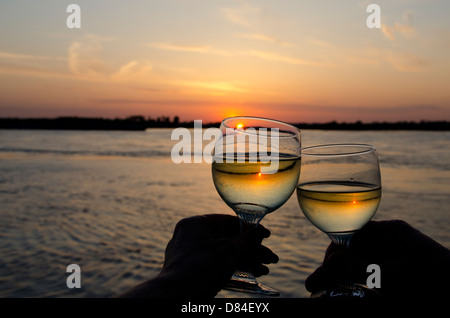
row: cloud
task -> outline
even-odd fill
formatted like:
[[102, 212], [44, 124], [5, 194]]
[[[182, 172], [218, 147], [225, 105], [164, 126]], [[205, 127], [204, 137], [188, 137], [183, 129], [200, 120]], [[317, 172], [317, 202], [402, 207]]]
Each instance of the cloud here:
[[426, 67], [431, 65], [431, 62], [427, 60], [417, 56], [410, 53], [399, 53], [388, 50], [385, 56], [385, 60], [389, 62], [394, 68], [400, 71], [415, 72], [424, 70]]
[[160, 49], [196, 53], [201, 53], [206, 54], [206, 53], [223, 55], [232, 56], [251, 56], [259, 58], [267, 61], [278, 62], [282, 62], [291, 64], [296, 65], [306, 65], [319, 66], [330, 65], [330, 63], [326, 63], [296, 58], [291, 57], [282, 55], [275, 53], [256, 50], [242, 51], [229, 51], [217, 49], [207, 45], [190, 46], [188, 45], [178, 45], [163, 43], [154, 43], [147, 46], [154, 47]]
[[432, 61], [409, 52], [406, 50], [402, 50], [396, 45], [394, 50], [390, 49], [383, 49], [376, 46], [372, 46], [356, 48], [349, 48], [341, 46], [315, 39], [308, 39], [308, 42], [313, 44], [322, 49], [332, 53], [335, 64], [332, 62], [328, 64], [324, 63], [315, 63], [315, 65], [333, 65], [342, 64], [342, 62], [358, 65], [367, 66], [372, 66], [377, 67], [382, 64], [386, 64], [389, 65], [398, 71], [407, 72], [416, 72], [425, 71], [428, 67], [432, 65]]
[[109, 69], [102, 58], [103, 48], [102, 42], [115, 40], [113, 38], [107, 37], [102, 37], [94, 35], [88, 35], [81, 41], [76, 41], [72, 42], [68, 50], [68, 58], [69, 68], [72, 73], [76, 75], [88, 77], [99, 77], [108, 75]]
[[409, 10], [404, 13], [404, 19], [408, 25], [409, 24], [412, 25], [413, 21], [413, 14], [412, 10]]
[[42, 77], [71, 77], [71, 75], [66, 72], [59, 70], [56, 61], [65, 61], [68, 59], [62, 57], [42, 56], [1, 51], [0, 52], [0, 72], [25, 76]]
[[241, 87], [237, 84], [233, 82], [223, 81], [177, 81], [175, 84], [188, 87], [201, 89], [202, 91], [204, 90], [211, 91], [215, 95], [222, 95], [228, 92], [246, 92], [247, 90]]
[[266, 60], [271, 61], [278, 62], [282, 62], [297, 65], [302, 65], [323, 66], [328, 64], [309, 60], [300, 59], [282, 55], [276, 53], [260, 51], [254, 50], [252, 50], [246, 53], [246, 54]]
[[397, 39], [397, 35], [401, 35], [405, 37], [412, 38], [416, 33], [416, 32], [412, 24], [413, 20], [413, 16], [412, 11], [408, 10], [410, 11], [406, 11], [403, 17], [406, 23], [394, 22], [396, 23], [392, 26], [383, 23], [381, 26], [381, 30], [384, 36], [393, 42]]
[[100, 56], [103, 50], [102, 46], [98, 43], [89, 43], [73, 42], [69, 48], [68, 52], [69, 54], [69, 67], [72, 73], [76, 75], [90, 76], [105, 75], [107, 71], [106, 65], [103, 61]]
[[160, 105], [173, 105], [184, 106], [188, 105], [191, 106], [195, 104], [199, 105], [210, 106], [212, 101], [198, 100], [174, 100], [152, 99], [126, 98], [102, 98], [100, 99], [93, 99], [92, 101], [96, 103], [105, 104], [123, 104], [127, 105], [132, 104], [137, 104]]
[[306, 40], [308, 41], [308, 42], [318, 47], [326, 49], [334, 49], [335, 47], [335, 45], [331, 43], [322, 40], [310, 38]]
[[65, 72], [61, 72], [56, 70], [52, 70], [47, 68], [33, 66], [23, 65], [19, 65], [8, 63], [0, 63], [0, 73], [6, 73], [26, 76], [41, 77], [48, 77], [67, 78], [71, 78], [74, 76]]
[[231, 23], [246, 27], [250, 27], [253, 25], [252, 20], [254, 20], [255, 16], [259, 15], [261, 10], [259, 8], [252, 6], [245, 2], [241, 7], [237, 8], [221, 8], [221, 12], [226, 19]]
[[148, 46], [157, 48], [159, 49], [175, 51], [189, 52], [198, 53], [208, 54], [230, 55], [230, 53], [226, 51], [213, 48], [213, 47], [206, 45], [181, 45], [166, 43], [150, 43], [152, 44], [148, 44]]
[[[128, 82], [135, 85], [140, 84], [147, 86], [149, 82], [157, 80], [156, 76], [153, 71], [152, 63], [144, 60], [132, 60], [125, 63], [116, 70], [108, 66], [108, 63], [102, 57], [104, 51], [103, 42], [112, 41], [116, 39], [109, 37], [102, 37], [90, 34], [70, 43], [67, 51], [69, 57], [63, 57], [41, 56], [0, 51], [0, 72], [25, 76], [40, 77], [52, 77], [83, 80], [101, 82]], [[62, 63], [55, 63], [55, 61], [61, 61]], [[69, 69], [67, 72], [67, 65]]]
[[153, 66], [149, 61], [141, 60], [132, 60], [124, 64], [115, 72], [102, 57], [104, 50], [103, 43], [116, 40], [114, 38], [108, 37], [102, 37], [90, 34], [86, 36], [81, 40], [72, 42], [68, 50], [68, 63], [70, 71], [80, 79], [104, 81], [129, 82], [138, 82], [147, 83], [153, 78]]
[[396, 41], [396, 34], [400, 34], [407, 37], [412, 38], [415, 34], [415, 30], [412, 26], [408, 25], [403, 25], [397, 22], [391, 27], [385, 24], [382, 24], [381, 29], [381, 30], [385, 37], [392, 41]]
[[141, 82], [149, 81], [153, 76], [153, 67], [151, 63], [147, 61], [130, 61], [130, 62], [121, 66], [119, 70], [115, 73], [111, 75], [111, 79], [118, 81], [143, 81]]
[[0, 58], [12, 59], [17, 60], [50, 60], [54, 58], [50, 56], [40, 56], [24, 54], [11, 53], [9, 52], [0, 51]]
[[396, 39], [393, 28], [390, 27], [384, 24], [381, 25], [381, 30], [385, 37], [392, 41], [395, 41]]
[[244, 34], [239, 34], [238, 37], [246, 38], [251, 39], [263, 41], [268, 42], [279, 45], [284, 46], [291, 46], [291, 44], [274, 37], [265, 34], [257, 33], [248, 33]]
[[360, 107], [340, 105], [322, 105], [318, 104], [314, 105], [304, 105], [300, 104], [299, 107], [309, 107], [313, 106], [316, 111], [323, 112], [329, 112], [338, 110], [343, 112], [354, 113], [374, 114], [381, 113], [389, 114], [404, 113], [404, 112], [411, 113], [429, 111], [439, 111], [443, 109], [436, 105], [428, 104], [430, 105], [422, 104], [401, 105], [391, 106], [368, 106]]
[[369, 47], [356, 51], [348, 52], [345, 60], [350, 63], [357, 64], [363, 64], [377, 66], [384, 63], [389, 65], [398, 71], [407, 72], [418, 72], [426, 70], [432, 63], [431, 61], [406, 51], [398, 51], [387, 49], [381, 49], [377, 47]]

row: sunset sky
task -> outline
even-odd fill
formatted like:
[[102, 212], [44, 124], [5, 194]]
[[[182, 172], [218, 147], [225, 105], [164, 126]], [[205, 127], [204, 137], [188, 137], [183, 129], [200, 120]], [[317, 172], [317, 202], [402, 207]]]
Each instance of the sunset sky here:
[[[310, 0], [132, 0], [128, 1], [94, 0], [50, 1], [1, 0], [0, 5], [0, 117], [38, 117], [79, 116], [124, 117], [132, 115], [157, 116], [179, 116], [182, 121], [200, 119], [209, 122], [236, 115], [249, 115], [274, 118], [291, 122], [310, 122], [347, 121], [450, 120], [450, 0], [392, 0], [362, 1]], [[368, 29], [366, 8], [371, 2], [381, 6], [381, 29]], [[66, 6], [76, 2], [81, 8], [81, 29], [68, 29]]]

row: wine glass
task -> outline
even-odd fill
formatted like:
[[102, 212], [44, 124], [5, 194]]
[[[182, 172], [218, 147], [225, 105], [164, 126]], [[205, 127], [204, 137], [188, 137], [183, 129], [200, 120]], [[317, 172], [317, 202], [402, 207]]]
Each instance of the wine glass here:
[[[214, 184], [219, 194], [226, 204], [232, 209], [240, 219], [241, 233], [255, 228], [265, 215], [278, 209], [288, 200], [294, 191], [298, 181], [300, 166], [299, 158], [301, 145], [300, 131], [295, 127], [279, 121], [268, 119], [252, 117], [233, 117], [223, 120], [220, 126], [221, 133], [215, 144], [212, 166], [212, 173]], [[238, 265], [238, 269], [224, 289], [242, 292], [272, 296], [279, 296], [279, 292], [258, 282], [250, 271], [242, 265]]]
[[[309, 147], [301, 149], [301, 169], [297, 191], [297, 196], [300, 207], [307, 219], [314, 225], [329, 236], [334, 243], [343, 248], [347, 248], [354, 233], [366, 224], [373, 217], [377, 210], [381, 199], [381, 178], [378, 158], [374, 146], [362, 144], [329, 144]], [[343, 282], [324, 291], [323, 295], [330, 297], [365, 297], [374, 292], [364, 285]]]

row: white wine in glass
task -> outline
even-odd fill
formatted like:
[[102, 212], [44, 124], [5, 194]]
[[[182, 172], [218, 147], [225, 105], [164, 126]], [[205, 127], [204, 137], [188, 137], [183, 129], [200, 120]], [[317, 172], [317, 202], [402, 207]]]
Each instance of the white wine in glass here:
[[331, 235], [336, 234], [351, 233], [365, 225], [373, 216], [377, 209], [381, 199], [381, 187], [371, 184], [356, 182], [325, 182], [302, 184], [297, 191], [297, 197], [301, 208], [307, 218], [317, 227], [324, 232]]
[[287, 201], [294, 191], [298, 181], [300, 163], [298, 157], [280, 159], [277, 173], [267, 174], [261, 172], [263, 167], [267, 167], [270, 164], [261, 162], [251, 163], [218, 163], [214, 162], [212, 165], [212, 171], [214, 183], [218, 192], [227, 205], [231, 207], [237, 213], [242, 215], [247, 221], [252, 223], [253, 218], [257, 219], [279, 208]]
[[[234, 117], [223, 120], [220, 127], [222, 134], [216, 143], [212, 167], [212, 174], [215, 187], [222, 199], [239, 217], [241, 225], [241, 232], [254, 228], [262, 219], [265, 215], [278, 209], [290, 198], [298, 183], [300, 164], [299, 158], [301, 145], [300, 132], [296, 127], [274, 120], [251, 117]], [[258, 282], [250, 271], [245, 268], [239, 268], [230, 281], [223, 289], [269, 296], [278, 296], [279, 292]]]
[[[347, 248], [354, 233], [368, 223], [377, 211], [381, 198], [381, 179], [379, 163], [375, 148], [371, 145], [359, 144], [330, 144], [303, 148], [301, 152], [301, 171], [297, 188], [297, 196], [300, 207], [307, 219], [314, 225], [329, 236], [336, 245]], [[323, 294], [327, 296], [338, 297], [364, 297], [374, 293], [365, 286], [348, 282], [343, 282], [335, 286], [331, 286]]]

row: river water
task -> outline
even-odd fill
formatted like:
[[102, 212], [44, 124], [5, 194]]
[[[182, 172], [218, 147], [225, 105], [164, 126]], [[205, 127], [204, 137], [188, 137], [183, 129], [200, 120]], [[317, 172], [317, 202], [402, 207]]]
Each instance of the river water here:
[[[171, 140], [172, 129], [152, 129], [145, 131], [82, 131], [0, 130], [0, 297], [107, 297], [115, 295], [157, 274], [162, 266], [164, 250], [178, 220], [193, 215], [211, 213], [233, 213], [220, 198], [213, 185], [210, 164], [175, 164], [171, 159], [171, 150], [176, 141]], [[402, 219], [444, 245], [450, 248], [450, 132], [400, 131], [337, 131], [303, 130], [302, 135], [303, 146], [327, 143], [357, 142], [376, 145], [380, 160], [384, 196], [374, 220]], [[294, 193], [284, 206], [261, 221], [273, 234], [263, 242], [281, 257], [279, 263], [270, 265], [270, 273], [259, 280], [281, 291], [281, 297], [310, 297], [304, 286], [305, 278], [320, 264], [329, 241], [328, 237], [309, 223], [300, 210]], [[82, 289], [68, 289], [66, 285], [66, 266], [74, 263], [81, 266]], [[222, 290], [218, 297], [239, 297], [242, 295]]]

